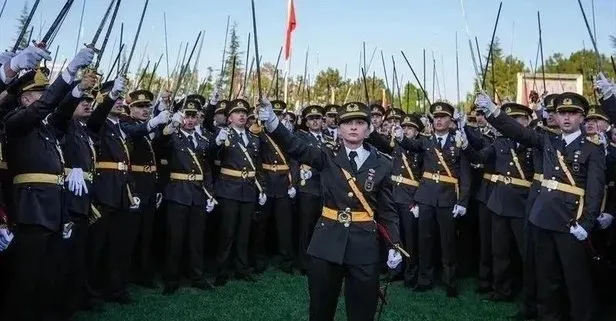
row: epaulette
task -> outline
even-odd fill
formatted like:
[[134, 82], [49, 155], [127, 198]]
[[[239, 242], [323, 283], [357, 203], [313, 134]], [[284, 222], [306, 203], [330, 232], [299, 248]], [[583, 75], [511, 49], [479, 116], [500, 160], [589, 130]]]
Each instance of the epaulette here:
[[387, 154], [380, 151], [377, 151], [377, 154], [381, 156], [383, 156], [389, 160], [393, 160], [393, 157], [392, 156]]
[[592, 143], [598, 146], [602, 144], [600, 140], [599, 135], [595, 134], [593, 135], [586, 136], [586, 140], [587, 140]]
[[539, 123], [536, 127], [546, 131], [547, 132], [557, 135], [559, 135], [561, 134], [560, 129], [553, 129], [549, 127], [544, 125], [543, 123]]
[[252, 131], [248, 131], [250, 134], [251, 135], [256, 138], [259, 138], [260, 136], [260, 134], [256, 134], [251, 132]]
[[422, 136], [427, 137], [431, 137], [431, 134], [423, 133], [423, 132], [419, 134]]

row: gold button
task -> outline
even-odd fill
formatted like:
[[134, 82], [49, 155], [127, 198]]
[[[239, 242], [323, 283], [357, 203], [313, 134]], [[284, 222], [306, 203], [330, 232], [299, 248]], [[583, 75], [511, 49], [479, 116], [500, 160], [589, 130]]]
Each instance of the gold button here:
[[550, 178], [553, 180], [555, 180], [555, 177]]
[[510, 172], [507, 172], [507, 175], [511, 175]]
[[442, 163], [440, 161], [436, 163], [440, 165]]
[[513, 162], [510, 162], [509, 164], [510, 166], [514, 165]]
[[559, 170], [560, 169], [557, 165], [555, 168], [555, 170]]
[[347, 194], [349, 198], [351, 198], [355, 195], [351, 192], [350, 192]]

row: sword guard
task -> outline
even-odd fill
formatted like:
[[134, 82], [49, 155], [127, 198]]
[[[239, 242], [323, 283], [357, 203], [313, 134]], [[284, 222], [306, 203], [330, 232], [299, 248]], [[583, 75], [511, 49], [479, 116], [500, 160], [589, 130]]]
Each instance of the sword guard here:
[[50, 53], [51, 52], [47, 50], [46, 45], [47, 47], [46, 43], [42, 42], [37, 43], [35, 40], [32, 40], [33, 45], [39, 48], [44, 50], [46, 53]]
[[84, 46], [87, 48], [91, 49], [97, 54], [99, 54], [101, 50], [96, 48], [95, 45], [96, 44], [85, 44], [84, 42]]

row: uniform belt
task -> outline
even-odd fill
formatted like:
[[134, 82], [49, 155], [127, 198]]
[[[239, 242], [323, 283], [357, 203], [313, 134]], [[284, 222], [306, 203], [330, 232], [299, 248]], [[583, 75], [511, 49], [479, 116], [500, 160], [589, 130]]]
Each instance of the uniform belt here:
[[13, 179], [13, 184], [21, 184], [38, 183], [42, 183], [60, 185], [64, 185], [64, 175], [58, 175], [42, 173], [25, 173], [16, 175]]
[[499, 175], [495, 174], [492, 174], [486, 173], [484, 174], [483, 175], [483, 179], [489, 180], [490, 181], [494, 183], [498, 181], [498, 179]]
[[225, 168], [221, 168], [221, 169], [220, 173], [224, 175], [235, 177], [247, 178], [251, 178], [256, 176], [256, 172], [252, 171], [242, 171]]
[[120, 171], [128, 171], [129, 167], [128, 164], [121, 162], [97, 162], [96, 164], [96, 168], [99, 169], [117, 170]]
[[505, 185], [509, 185], [510, 184], [523, 187], [527, 187], [527, 188], [531, 186], [531, 182], [523, 179], [508, 177], [510, 176], [497, 175], [499, 181], [505, 184]]
[[154, 173], [158, 170], [157, 169], [156, 165], [132, 165], [131, 163], [130, 168], [130, 170], [133, 172], [146, 173]]
[[289, 166], [284, 164], [262, 164], [262, 167], [264, 170], [276, 172], [277, 171], [289, 171]]
[[[88, 181], [88, 182], [92, 183], [93, 181], [94, 176], [93, 173], [89, 172], [83, 172], [84, 176], [84, 180]], [[71, 170], [71, 168], [65, 168], [64, 171], [65, 176], [67, 176], [70, 174]]]
[[541, 182], [543, 181], [543, 174], [534, 174], [533, 176], [533, 180], [535, 180]]
[[542, 186], [545, 187], [550, 190], [556, 190], [567, 193], [582, 197], [586, 194], [585, 193], [584, 189], [574, 186], [553, 180], [543, 180], [542, 182]]
[[351, 222], [369, 222], [374, 220], [367, 212], [363, 211], [351, 211], [348, 209], [344, 211], [340, 211], [332, 209], [327, 207], [323, 207], [322, 216], [332, 220], [334, 220], [344, 224], [347, 224]]
[[0, 169], [2, 169], [7, 170], [8, 168], [7, 162], [3, 161], [0, 161]]
[[392, 175], [391, 178], [392, 181], [396, 183], [403, 184], [411, 186], [419, 187], [419, 182], [406, 178], [401, 175]]
[[435, 173], [425, 172], [424, 171], [423, 176], [424, 178], [432, 180], [437, 182], [437, 183], [441, 181], [446, 183], [457, 184], [458, 184], [458, 179], [453, 177], [448, 176]]
[[191, 173], [192, 174], [180, 173], [176, 173], [172, 172], [171, 174], [170, 172], [170, 179], [186, 181], [203, 181], [203, 176], [204, 175]]

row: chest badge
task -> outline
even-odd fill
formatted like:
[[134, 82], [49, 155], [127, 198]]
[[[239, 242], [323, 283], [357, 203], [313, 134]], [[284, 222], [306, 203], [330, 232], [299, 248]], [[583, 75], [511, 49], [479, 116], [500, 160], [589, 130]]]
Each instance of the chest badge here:
[[374, 177], [375, 173], [376, 173], [374, 169], [369, 169], [368, 171], [368, 175], [364, 185], [364, 189], [368, 192], [369, 192], [373, 191], [374, 187]]

